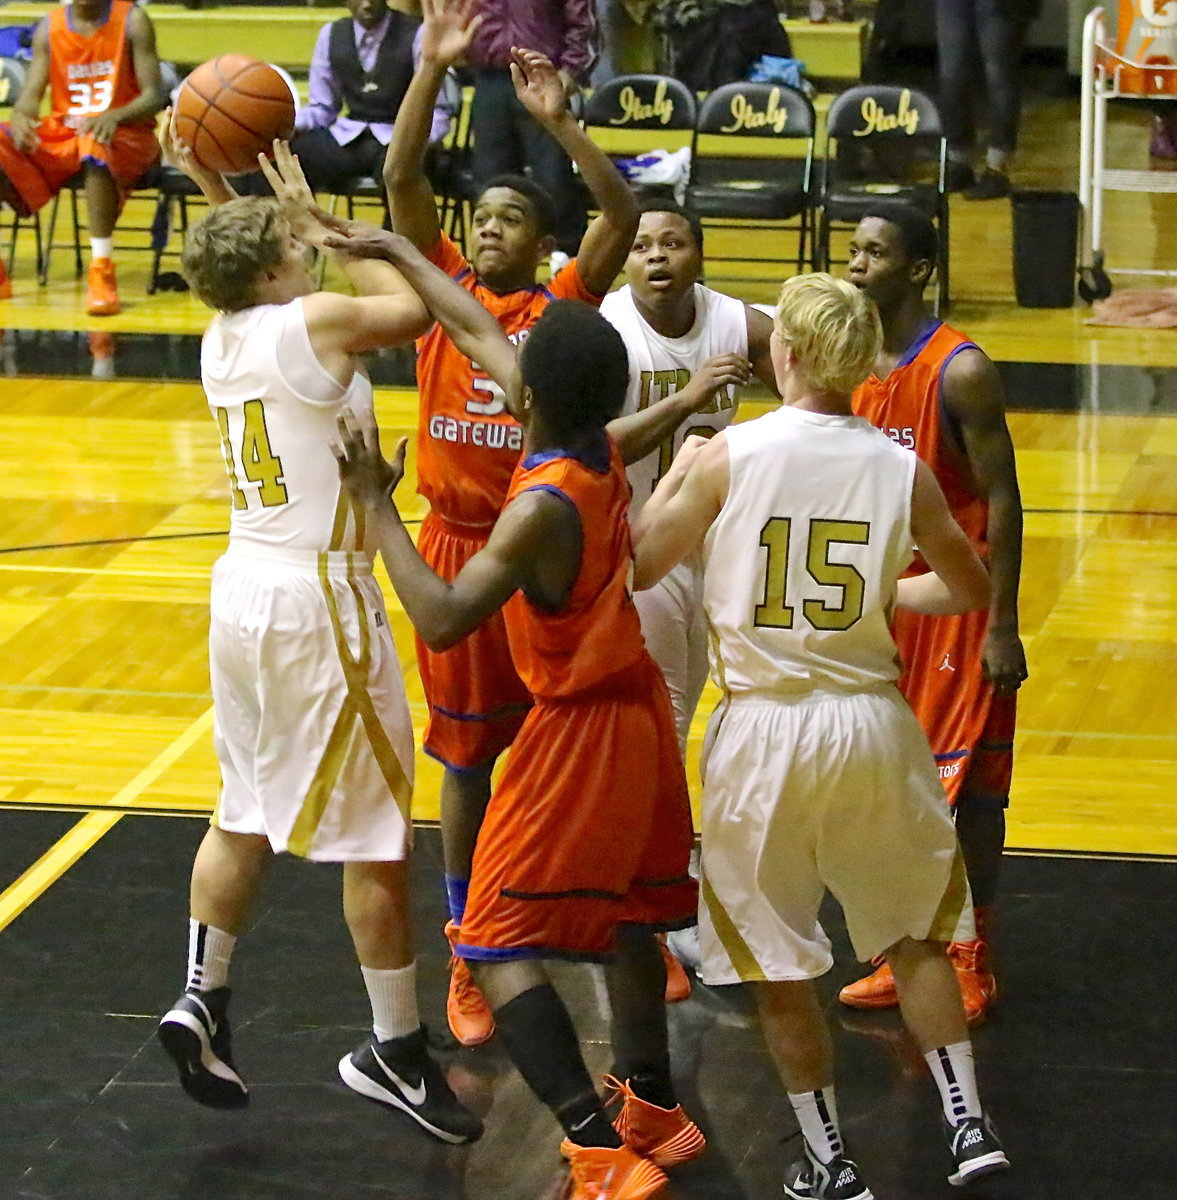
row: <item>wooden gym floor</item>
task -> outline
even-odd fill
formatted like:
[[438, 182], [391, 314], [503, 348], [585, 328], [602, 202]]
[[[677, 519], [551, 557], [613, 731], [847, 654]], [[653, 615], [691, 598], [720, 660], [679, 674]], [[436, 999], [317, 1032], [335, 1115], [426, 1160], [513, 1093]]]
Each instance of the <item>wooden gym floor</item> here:
[[[182, 984], [188, 867], [217, 790], [205, 650], [208, 570], [224, 546], [228, 514], [219, 444], [194, 374], [205, 313], [187, 294], [145, 294], [145, 203], [134, 201], [116, 245], [124, 313], [106, 321], [86, 320], [67, 248], [57, 248], [49, 286], [37, 288], [22, 234], [13, 301], [0, 302], [0, 1013], [0, 1197], [45, 1200], [387, 1196], [537, 1200], [559, 1185], [554, 1129], [494, 1047], [448, 1057], [453, 1086], [488, 1115], [488, 1137], [468, 1151], [436, 1149], [384, 1111], [349, 1096], [335, 1080], [334, 1061], [363, 1035], [366, 1005], [337, 911], [335, 871], [280, 861], [235, 965], [238, 1060], [255, 1089], [250, 1113], [230, 1118], [188, 1105], [152, 1039], [154, 1022]], [[976, 1038], [983, 1086], [1019, 1169], [981, 1195], [1057, 1200], [1131, 1193], [1140, 1200], [1169, 1198], [1177, 1164], [1168, 1117], [1177, 1060], [1170, 1028], [1177, 859], [1177, 571], [1177, 332], [1088, 329], [1085, 310], [1022, 311], [1012, 302], [1009, 205], [953, 202], [954, 320], [1002, 364], [1027, 516], [1021, 617], [1032, 671], [1021, 704], [999, 948], [1003, 1000]], [[675, 1195], [701, 1198], [779, 1196], [779, 1172], [796, 1148], [793, 1125], [738, 993], [702, 990], [671, 1012], [677, 1070], [714, 1150], [676, 1181]], [[880, 1198], [920, 1200], [948, 1195], [931, 1086], [892, 1014], [863, 1017], [831, 1005], [841, 1063], [840, 1106], [854, 1150]], [[445, 959], [434, 765], [420, 758], [416, 810], [422, 829], [415, 868], [426, 1020], [442, 1029]], [[1051, 95], [1030, 103], [1019, 184], [1074, 188], [1077, 101]], [[1177, 235], [1173, 198], [1112, 197], [1106, 241], [1112, 263], [1174, 265]], [[582, 967], [561, 973], [595, 1068], [608, 1066], [599, 978]], [[413, 429], [416, 399], [404, 353], [375, 363], [381, 420], [390, 434]], [[1144, 167], [1147, 118], [1115, 113], [1114, 150]], [[424, 716], [407, 623], [389, 594], [415, 720]], [[845, 944], [827, 994], [858, 971]], [[731, 252], [737, 233], [709, 234], [712, 259]], [[753, 300], [772, 299], [771, 281], [730, 288]]]

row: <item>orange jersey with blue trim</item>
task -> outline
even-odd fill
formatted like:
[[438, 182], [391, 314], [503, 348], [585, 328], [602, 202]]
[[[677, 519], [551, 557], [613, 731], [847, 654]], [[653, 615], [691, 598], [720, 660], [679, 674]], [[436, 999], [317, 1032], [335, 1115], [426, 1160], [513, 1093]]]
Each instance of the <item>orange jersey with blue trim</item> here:
[[[970, 339], [940, 321], [929, 322], [883, 381], [873, 374], [853, 393], [854, 413], [870, 421], [899, 444], [913, 451], [931, 468], [942, 489], [951, 512], [981, 556], [985, 557], [988, 514], [988, 502], [978, 489], [971, 472], [959, 430], [942, 402], [941, 385], [946, 367], [961, 350], [978, 348]], [[929, 568], [919, 559], [907, 574], [923, 574]]]
[[567, 698], [592, 689], [647, 657], [638, 614], [631, 596], [632, 546], [627, 515], [631, 490], [623, 463], [613, 441], [604, 432], [592, 452], [574, 458], [562, 449], [531, 454], [520, 463], [511, 482], [507, 502], [536, 488], [554, 493], [576, 508], [583, 536], [580, 570], [566, 605], [557, 613], [543, 612], [518, 591], [505, 605], [504, 612], [512, 658], [521, 679], [536, 698]]
[[[419, 489], [435, 513], [461, 525], [492, 526], [503, 506], [523, 444], [522, 429], [506, 410], [503, 391], [457, 348], [438, 323], [417, 342], [417, 378], [421, 402], [417, 444]], [[554, 299], [577, 299], [599, 307], [602, 299], [585, 286], [574, 259], [546, 285], [539, 284], [502, 295], [494, 292], [481, 283], [453, 241], [443, 234], [429, 258], [475, 297], [495, 316], [507, 337], [518, 344]]]
[[[60, 6], [50, 13], [48, 19], [51, 113], [75, 129], [85, 120], [113, 108], [119, 108], [138, 98], [141, 92], [135, 73], [131, 48], [127, 38], [127, 23], [134, 5], [128, 0], [111, 0], [106, 19], [91, 35], [76, 31], [71, 24], [72, 6]], [[128, 123], [154, 129], [155, 117], [145, 117], [142, 121]]]
[[[995, 704], [991, 685], [984, 679], [982, 657], [988, 622], [987, 610], [952, 616], [927, 616], [900, 609], [895, 612], [891, 630], [906, 671], [898, 683], [928, 736], [949, 801], [953, 804], [963, 790], [1008, 790], [1010, 761], [1006, 746], [987, 745], [987, 731]], [[952, 513], [983, 559], [987, 553], [988, 503], [973, 480], [959, 431], [943, 404], [941, 384], [946, 367], [960, 350], [976, 348], [974, 343], [942, 322], [930, 321], [884, 380], [872, 375], [854, 392], [854, 410], [921, 457], [936, 475]], [[1003, 740], [1012, 738], [1013, 704], [999, 714]], [[919, 556], [905, 574], [926, 574], [928, 567]], [[996, 768], [992, 761], [994, 748], [1004, 755]], [[973, 775], [979, 762], [985, 768]]]

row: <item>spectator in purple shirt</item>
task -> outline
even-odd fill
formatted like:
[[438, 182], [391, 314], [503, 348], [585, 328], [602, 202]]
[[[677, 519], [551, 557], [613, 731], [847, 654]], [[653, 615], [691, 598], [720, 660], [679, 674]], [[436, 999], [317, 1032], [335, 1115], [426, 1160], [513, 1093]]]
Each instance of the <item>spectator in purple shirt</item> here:
[[[393, 124], [413, 72], [420, 27], [419, 19], [388, 7], [387, 0], [348, 0], [349, 15], [321, 27], [310, 63], [307, 105], [298, 112], [292, 146], [313, 189], [330, 192], [348, 177], [369, 175], [379, 180]], [[450, 114], [441, 107], [435, 110], [431, 141], [444, 136]]]
[[509, 72], [512, 47], [524, 47], [542, 52], [557, 67], [569, 98], [587, 81], [597, 55], [598, 39], [594, 0], [481, 0], [478, 11], [484, 17], [467, 52], [475, 89], [471, 113], [473, 141], [471, 170], [478, 189], [490, 179], [504, 173], [522, 174], [525, 169], [551, 194], [557, 210], [555, 235], [559, 251], [574, 256], [587, 226], [583, 196], [575, 181], [570, 160], [555, 140], [534, 122], [516, 96]]

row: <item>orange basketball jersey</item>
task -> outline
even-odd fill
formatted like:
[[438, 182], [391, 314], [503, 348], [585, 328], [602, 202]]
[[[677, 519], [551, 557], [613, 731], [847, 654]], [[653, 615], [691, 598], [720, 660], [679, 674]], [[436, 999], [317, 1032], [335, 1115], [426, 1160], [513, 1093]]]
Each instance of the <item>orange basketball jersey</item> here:
[[616, 445], [604, 433], [592, 457], [574, 458], [557, 449], [528, 456], [518, 467], [511, 482], [508, 501], [534, 488], [556, 493], [573, 506], [579, 515], [583, 537], [580, 571], [565, 608], [554, 614], [537, 609], [520, 591], [507, 602], [504, 611], [512, 657], [521, 679], [536, 698], [566, 698], [593, 688], [641, 660], [646, 654], [638, 615], [629, 590], [632, 568], [632, 548], [627, 514], [631, 491]]
[[[950, 803], [954, 802], [975, 763], [992, 705], [992, 689], [983, 677], [982, 654], [989, 616], [985, 610], [952, 617], [927, 617], [899, 609], [891, 628], [906, 671], [898, 683], [928, 735]], [[988, 502], [976, 489], [958, 432], [941, 399], [941, 383], [945, 369], [957, 353], [976, 344], [946, 325], [935, 320], [926, 326], [884, 381], [872, 374], [854, 393], [854, 411], [886, 432], [893, 440], [918, 454], [932, 469], [944, 493], [952, 513], [984, 559], [987, 548]], [[906, 574], [924, 574], [929, 568], [918, 556]]]
[[[133, 6], [130, 0], [111, 0], [107, 19], [90, 35], [75, 31], [71, 23], [72, 6], [60, 6], [51, 11], [48, 19], [51, 101], [51, 113], [75, 129], [85, 119], [129, 103], [141, 95], [125, 30]], [[154, 129], [155, 117], [147, 117], [132, 124]]]
[[[492, 526], [502, 508], [522, 446], [522, 429], [506, 410], [503, 392], [457, 348], [438, 323], [417, 342], [417, 377], [420, 396], [420, 414], [417, 445], [419, 490], [436, 513], [461, 525]], [[505, 334], [517, 344], [554, 299], [576, 299], [598, 306], [603, 298], [588, 291], [573, 260], [547, 286], [539, 284], [500, 296], [481, 283], [453, 241], [443, 234], [429, 258], [473, 295], [496, 317]]]

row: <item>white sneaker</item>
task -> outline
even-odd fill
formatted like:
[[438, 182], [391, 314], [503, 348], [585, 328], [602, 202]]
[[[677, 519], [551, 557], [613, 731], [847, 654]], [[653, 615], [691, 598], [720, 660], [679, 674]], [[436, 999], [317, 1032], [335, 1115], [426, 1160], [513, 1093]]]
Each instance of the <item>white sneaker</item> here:
[[701, 955], [697, 925], [671, 932], [667, 934], [667, 945], [673, 955], [683, 964], [698, 973], [701, 965]]

